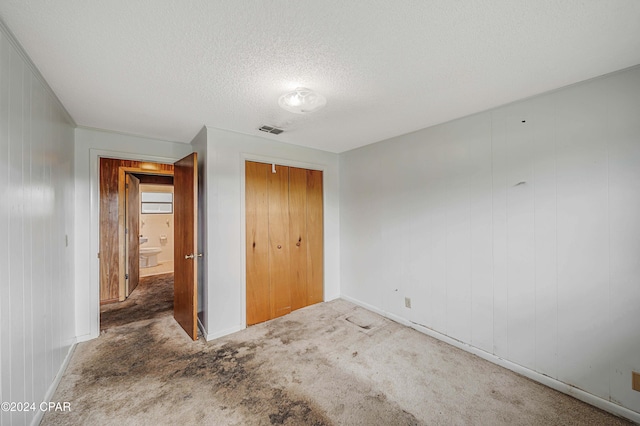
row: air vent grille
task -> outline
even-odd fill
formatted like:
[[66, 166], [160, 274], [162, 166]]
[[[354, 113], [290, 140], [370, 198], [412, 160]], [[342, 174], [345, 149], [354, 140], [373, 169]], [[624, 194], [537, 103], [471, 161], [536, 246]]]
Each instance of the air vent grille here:
[[273, 134], [277, 135], [283, 132], [283, 130], [272, 126], [271, 126], [264, 125], [260, 127], [259, 130], [264, 132]]

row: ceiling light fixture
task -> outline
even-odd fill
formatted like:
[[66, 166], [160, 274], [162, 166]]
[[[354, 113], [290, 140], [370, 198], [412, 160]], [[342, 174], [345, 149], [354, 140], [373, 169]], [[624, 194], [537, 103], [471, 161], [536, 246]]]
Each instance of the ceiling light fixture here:
[[306, 88], [299, 87], [293, 91], [285, 94], [280, 97], [278, 102], [281, 107], [286, 110], [298, 114], [302, 114], [314, 112], [320, 109], [326, 105], [326, 98], [318, 93]]

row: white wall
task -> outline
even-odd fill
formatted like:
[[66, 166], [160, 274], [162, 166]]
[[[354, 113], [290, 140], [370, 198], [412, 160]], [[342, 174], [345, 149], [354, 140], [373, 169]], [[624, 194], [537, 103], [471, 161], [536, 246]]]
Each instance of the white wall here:
[[[631, 390], [631, 370], [640, 371], [640, 66], [635, 68], [349, 152], [340, 156], [341, 196], [341, 294], [392, 316], [416, 323], [478, 349], [583, 390], [640, 414], [640, 393]], [[405, 297], [411, 298], [412, 309], [405, 308]]]
[[99, 247], [99, 158], [104, 157], [172, 163], [192, 152], [192, 147], [188, 144], [164, 141], [105, 131], [83, 128], [75, 128], [75, 207], [76, 229], [75, 249], [76, 313], [76, 334], [79, 342], [99, 336], [99, 261], [97, 257]]
[[[197, 153], [198, 159], [198, 211], [197, 215], [198, 227], [197, 243], [198, 253], [207, 253], [208, 234], [207, 217], [207, 175], [208, 171], [207, 164], [207, 128], [203, 127], [201, 130], [191, 142], [193, 150]], [[197, 303], [199, 326], [202, 329], [206, 330], [207, 326], [204, 313], [207, 309], [207, 301], [208, 289], [206, 283], [208, 283], [207, 265], [208, 259], [202, 258], [197, 258], [198, 264], [198, 286]]]
[[[0, 402], [41, 402], [50, 397], [54, 382], [74, 343], [75, 330], [74, 325], [73, 240], [74, 234], [73, 197], [73, 123], [41, 77], [0, 21], [0, 240]], [[0, 413], [0, 424], [26, 424], [38, 421], [38, 412], [4, 412]]]
[[241, 134], [207, 127], [207, 220], [208, 250], [205, 254], [208, 270], [207, 296], [205, 318], [207, 340], [246, 328], [245, 285], [245, 228], [244, 205], [244, 160], [266, 161], [324, 171], [324, 279], [325, 301], [339, 297], [340, 286], [339, 265], [339, 210], [338, 155], [279, 142], [270, 139]]

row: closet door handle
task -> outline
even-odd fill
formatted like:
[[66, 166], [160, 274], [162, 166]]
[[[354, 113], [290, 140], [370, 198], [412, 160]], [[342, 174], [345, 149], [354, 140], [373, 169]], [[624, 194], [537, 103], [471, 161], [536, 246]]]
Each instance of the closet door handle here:
[[277, 248], [280, 249], [283, 247], [281, 245], [277, 245]]

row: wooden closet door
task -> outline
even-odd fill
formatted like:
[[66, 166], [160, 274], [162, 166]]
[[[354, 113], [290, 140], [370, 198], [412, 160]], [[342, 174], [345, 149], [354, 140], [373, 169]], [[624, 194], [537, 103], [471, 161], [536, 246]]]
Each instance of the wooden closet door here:
[[246, 305], [247, 325], [252, 325], [271, 319], [270, 294], [269, 259], [269, 219], [267, 179], [267, 174], [271, 172], [271, 166], [267, 164], [251, 162], [245, 162], [245, 184], [246, 236]]
[[306, 170], [306, 174], [307, 222], [306, 220], [308, 242], [307, 249], [307, 306], [324, 301], [323, 282], [323, 172], [316, 170]]
[[299, 309], [308, 305], [307, 275], [307, 250], [309, 243], [307, 232], [307, 171], [304, 169], [290, 167], [289, 172], [289, 215], [290, 221], [289, 225], [290, 265], [291, 299], [291, 310]]
[[284, 315], [292, 311], [324, 300], [323, 285], [323, 201], [322, 172], [291, 167], [275, 166], [275, 174], [271, 164], [245, 162], [246, 251], [247, 325], [251, 325]]
[[276, 173], [268, 173], [267, 181], [268, 191], [269, 250], [269, 265], [271, 304], [271, 317], [275, 318], [291, 312], [290, 250], [289, 227], [289, 167], [275, 166]]

